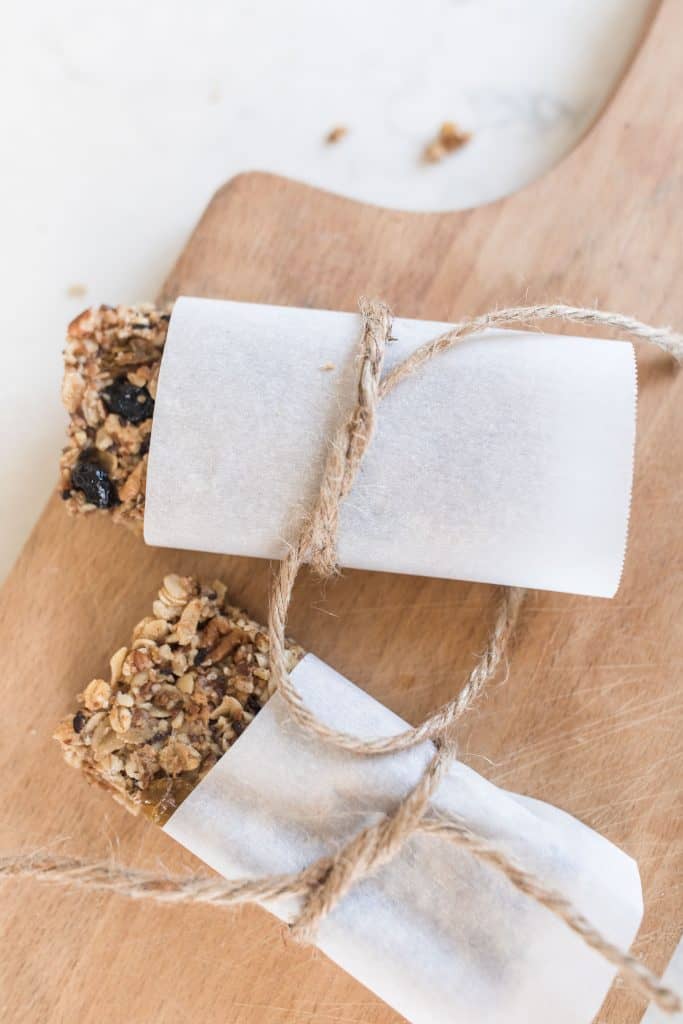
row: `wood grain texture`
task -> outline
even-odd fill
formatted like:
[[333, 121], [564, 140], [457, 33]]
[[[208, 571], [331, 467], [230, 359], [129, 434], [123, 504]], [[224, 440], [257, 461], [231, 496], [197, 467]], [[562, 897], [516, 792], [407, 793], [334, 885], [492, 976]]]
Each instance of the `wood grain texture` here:
[[[683, 325], [680, 251], [683, 234], [683, 65], [680, 60], [683, 4], [667, 0], [607, 112], [569, 158], [532, 188], [484, 208], [451, 215], [410, 215], [366, 207], [265, 174], [237, 177], [215, 196], [164, 287], [165, 297], [187, 294], [354, 310], [359, 294], [385, 297], [397, 315], [448, 320], [504, 304], [558, 299], [633, 313], [650, 322]], [[683, 661], [681, 503], [683, 382], [662, 356], [639, 349], [639, 437], [630, 543], [622, 587], [613, 602], [538, 593], [529, 598], [508, 673], [466, 723], [462, 742], [469, 764], [501, 785], [558, 803], [627, 849], [641, 864], [647, 910], [636, 948], [656, 970], [664, 968], [681, 930], [683, 716], [678, 675]], [[262, 617], [271, 567], [262, 561], [147, 549], [138, 539], [102, 521], [70, 522], [56, 498], [50, 502], [0, 596], [4, 693], [0, 748], [4, 786], [0, 846], [12, 850], [44, 845], [89, 856], [114, 856], [134, 865], [196, 871], [200, 864], [146, 822], [131, 817], [65, 767], [49, 733], [87, 679], [105, 672], [110, 651], [126, 640], [167, 570], [223, 576], [237, 600]], [[321, 956], [286, 942], [277, 922], [253, 907], [230, 913], [200, 908], [161, 908], [59, 891], [23, 882], [2, 890], [1, 1008], [7, 1022], [182, 1024], [391, 1024], [397, 1015]], [[410, 721], [419, 719], [461, 685], [484, 639], [496, 597], [495, 587], [346, 571], [336, 583], [323, 586], [304, 574], [293, 605], [290, 632], [313, 651]], [[599, 1017], [614, 1024], [635, 1024], [643, 1003], [617, 983]]]

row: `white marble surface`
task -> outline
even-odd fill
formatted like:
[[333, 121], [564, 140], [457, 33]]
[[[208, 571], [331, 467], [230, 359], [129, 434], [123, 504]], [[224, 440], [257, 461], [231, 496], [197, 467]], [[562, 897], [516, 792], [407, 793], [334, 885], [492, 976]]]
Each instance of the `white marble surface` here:
[[[333, 5], [307, 0], [152, 2], [81, 0], [11, 0], [3, 11], [0, 69], [3, 122], [0, 266], [3, 288], [0, 322], [3, 358], [0, 577], [8, 569], [53, 486], [64, 421], [58, 398], [61, 345], [65, 323], [87, 303], [129, 301], [153, 296], [213, 190], [238, 171], [270, 169], [365, 200], [406, 209], [456, 209], [488, 201], [528, 183], [563, 156], [597, 116], [639, 38], [651, 0], [377, 0]], [[470, 145], [437, 166], [423, 166], [418, 158], [425, 142], [444, 119], [454, 119], [475, 133]], [[349, 126], [349, 135], [336, 146], [325, 146], [321, 138], [337, 122]], [[71, 297], [67, 290], [76, 283], [88, 289], [85, 296]]]

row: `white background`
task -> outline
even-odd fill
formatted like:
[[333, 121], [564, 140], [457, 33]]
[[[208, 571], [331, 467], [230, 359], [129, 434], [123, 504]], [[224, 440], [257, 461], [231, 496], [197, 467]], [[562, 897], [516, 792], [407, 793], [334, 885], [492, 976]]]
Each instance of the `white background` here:
[[[373, 202], [410, 209], [456, 209], [488, 201], [531, 181], [569, 150], [599, 112], [639, 38], [651, 2], [644, 0], [352, 0], [339, 4], [310, 0], [194, 0], [145, 0], [32, 0], [4, 5], [0, 46], [0, 103], [2, 107], [1, 276], [0, 335], [3, 356], [0, 413], [2, 440], [0, 578], [9, 568], [56, 481], [56, 463], [65, 423], [58, 396], [64, 331], [67, 321], [89, 303], [133, 301], [153, 297], [212, 192], [233, 174], [250, 169], [273, 170]], [[421, 148], [444, 119], [453, 119], [474, 132], [472, 144], [435, 167], [420, 164]], [[323, 135], [339, 122], [349, 127], [348, 137], [335, 147], [324, 146]], [[85, 296], [68, 295], [74, 284], [86, 288]]]

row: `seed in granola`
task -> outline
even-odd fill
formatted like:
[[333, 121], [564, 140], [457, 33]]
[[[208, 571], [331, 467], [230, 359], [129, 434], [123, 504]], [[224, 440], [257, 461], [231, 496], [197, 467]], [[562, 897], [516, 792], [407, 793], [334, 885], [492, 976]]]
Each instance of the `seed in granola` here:
[[86, 717], [82, 710], [80, 710], [74, 715], [72, 723], [73, 727], [75, 733], [80, 733], [82, 730], [86, 722]]
[[71, 479], [72, 487], [85, 495], [87, 502], [94, 505], [98, 508], [111, 508], [119, 503], [117, 492], [105, 469], [92, 459], [87, 452], [81, 456], [71, 472]]
[[62, 500], [68, 500], [71, 495], [71, 490], [69, 489], [66, 489], [62, 490], [61, 495]]
[[146, 387], [138, 387], [130, 383], [126, 376], [122, 374], [116, 377], [113, 383], [102, 392], [103, 401], [110, 412], [118, 415], [123, 419], [131, 423], [136, 424], [152, 417], [154, 409], [154, 401]]

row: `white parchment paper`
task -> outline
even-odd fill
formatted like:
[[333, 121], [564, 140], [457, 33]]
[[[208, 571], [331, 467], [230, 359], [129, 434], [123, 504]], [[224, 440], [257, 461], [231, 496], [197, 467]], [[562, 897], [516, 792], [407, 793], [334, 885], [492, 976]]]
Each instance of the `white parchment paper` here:
[[[432, 836], [411, 839], [397, 859], [355, 887], [320, 926], [319, 949], [414, 1024], [590, 1024], [610, 985], [615, 971], [550, 913], [519, 893], [498, 872]], [[432, 744], [381, 757], [354, 756], [302, 733], [276, 695], [168, 821], [164, 830], [227, 878], [251, 878], [301, 869], [391, 808], [417, 781], [433, 751]], [[502, 791], [463, 765], [455, 765], [432, 803], [443, 813], [461, 815], [478, 833], [496, 840], [547, 883], [561, 889], [610, 939], [628, 948], [643, 915], [640, 882], [636, 863], [611, 843], [564, 812], [542, 802]], [[391, 735], [406, 726], [398, 717], [313, 656], [307, 655], [292, 674], [309, 707], [326, 723], [366, 738]], [[276, 916], [289, 921], [296, 905], [280, 899], [266, 904]]]
[[[381, 405], [378, 429], [353, 490], [342, 507], [338, 555], [343, 566], [489, 582], [608, 597], [617, 591], [625, 552], [635, 436], [635, 362], [631, 344], [517, 332], [494, 332], [464, 342], [397, 388]], [[149, 544], [280, 559], [317, 491], [327, 441], [348, 412], [356, 394], [356, 353], [360, 320], [353, 314], [181, 297], [175, 305], [163, 358], [154, 417], [146, 492], [145, 539]], [[447, 324], [396, 319], [386, 361], [388, 369], [422, 343], [447, 329]]]

